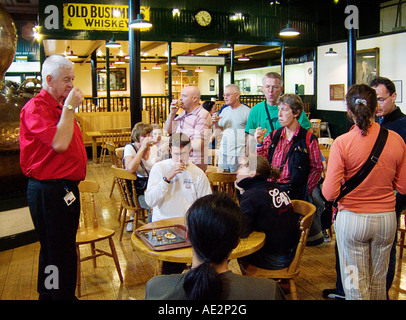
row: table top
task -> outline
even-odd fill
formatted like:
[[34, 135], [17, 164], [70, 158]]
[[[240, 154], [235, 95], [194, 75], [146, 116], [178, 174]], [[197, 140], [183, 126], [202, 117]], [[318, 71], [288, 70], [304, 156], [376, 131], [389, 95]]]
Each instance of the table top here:
[[[134, 249], [139, 252], [151, 258], [164, 261], [183, 263], [192, 263], [192, 249], [191, 247], [175, 249], [163, 251], [155, 251], [151, 249], [133, 233], [131, 237], [131, 242]], [[229, 259], [234, 259], [246, 256], [257, 251], [262, 248], [265, 242], [265, 234], [261, 232], [253, 232], [246, 238], [241, 239], [239, 244], [232, 252]], [[174, 218], [157, 221], [145, 225], [137, 229], [138, 230], [153, 228], [159, 228], [178, 224], [185, 225], [185, 220], [184, 216], [179, 218]]]

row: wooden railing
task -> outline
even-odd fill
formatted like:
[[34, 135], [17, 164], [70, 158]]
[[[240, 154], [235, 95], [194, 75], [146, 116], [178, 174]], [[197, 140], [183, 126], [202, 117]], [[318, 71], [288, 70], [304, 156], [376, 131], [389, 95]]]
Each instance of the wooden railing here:
[[[108, 97], [86, 97], [83, 101], [78, 111], [83, 113], [90, 112], [109, 112], [130, 111], [130, 96], [123, 96], [121, 97], [110, 97], [110, 110], [108, 110]], [[169, 112], [169, 106], [170, 102], [168, 96], [142, 96], [142, 109], [144, 114], [146, 114], [147, 122], [152, 123], [158, 123], [162, 125], [166, 119], [167, 115]]]

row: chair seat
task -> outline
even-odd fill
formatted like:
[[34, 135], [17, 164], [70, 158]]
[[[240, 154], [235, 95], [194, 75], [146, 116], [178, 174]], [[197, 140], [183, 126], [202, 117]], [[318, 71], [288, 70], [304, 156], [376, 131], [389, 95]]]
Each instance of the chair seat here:
[[97, 241], [103, 240], [112, 236], [115, 234], [115, 231], [113, 230], [101, 227], [95, 228], [89, 227], [91, 228], [80, 228], [77, 233], [76, 239], [76, 243], [80, 245], [80, 244], [84, 244], [92, 242]]
[[299, 270], [293, 273], [288, 271], [289, 267], [283, 268], [284, 269], [273, 270], [260, 268], [250, 264], [245, 265], [240, 263], [240, 267], [243, 274], [250, 276], [261, 278], [278, 279], [287, 279], [295, 277], [299, 275]]

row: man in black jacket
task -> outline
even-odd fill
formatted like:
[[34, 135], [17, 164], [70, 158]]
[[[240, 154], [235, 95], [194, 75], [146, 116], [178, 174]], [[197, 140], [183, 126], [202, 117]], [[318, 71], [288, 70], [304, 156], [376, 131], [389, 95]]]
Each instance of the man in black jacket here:
[[[376, 116], [379, 123], [384, 127], [390, 130], [397, 132], [404, 140], [406, 143], [406, 116], [395, 103], [397, 96], [395, 84], [390, 79], [383, 77], [376, 77], [370, 82], [370, 86], [376, 90], [378, 103], [379, 104]], [[394, 278], [396, 263], [396, 250], [397, 236], [395, 236], [394, 244], [393, 244], [391, 252], [389, 266], [387, 276], [387, 292], [388, 292], [392, 284]], [[398, 224], [401, 213], [406, 207], [406, 196], [398, 193], [396, 195], [396, 213]]]

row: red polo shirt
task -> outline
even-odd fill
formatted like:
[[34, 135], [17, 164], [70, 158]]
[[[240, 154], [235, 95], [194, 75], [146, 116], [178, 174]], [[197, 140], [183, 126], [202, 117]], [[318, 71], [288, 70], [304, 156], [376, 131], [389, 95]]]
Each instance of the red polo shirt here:
[[65, 179], [75, 181], [85, 180], [86, 170], [87, 156], [79, 126], [75, 120], [74, 127], [74, 132], [69, 147], [65, 152], [59, 153], [55, 152], [52, 148], [52, 142], [57, 129], [57, 125], [61, 116], [62, 108], [56, 100], [46, 91], [43, 88], [40, 93], [26, 103], [20, 114], [20, 133], [19, 137], [20, 147], [20, 163], [22, 170], [25, 175], [39, 180], [60, 179]]

